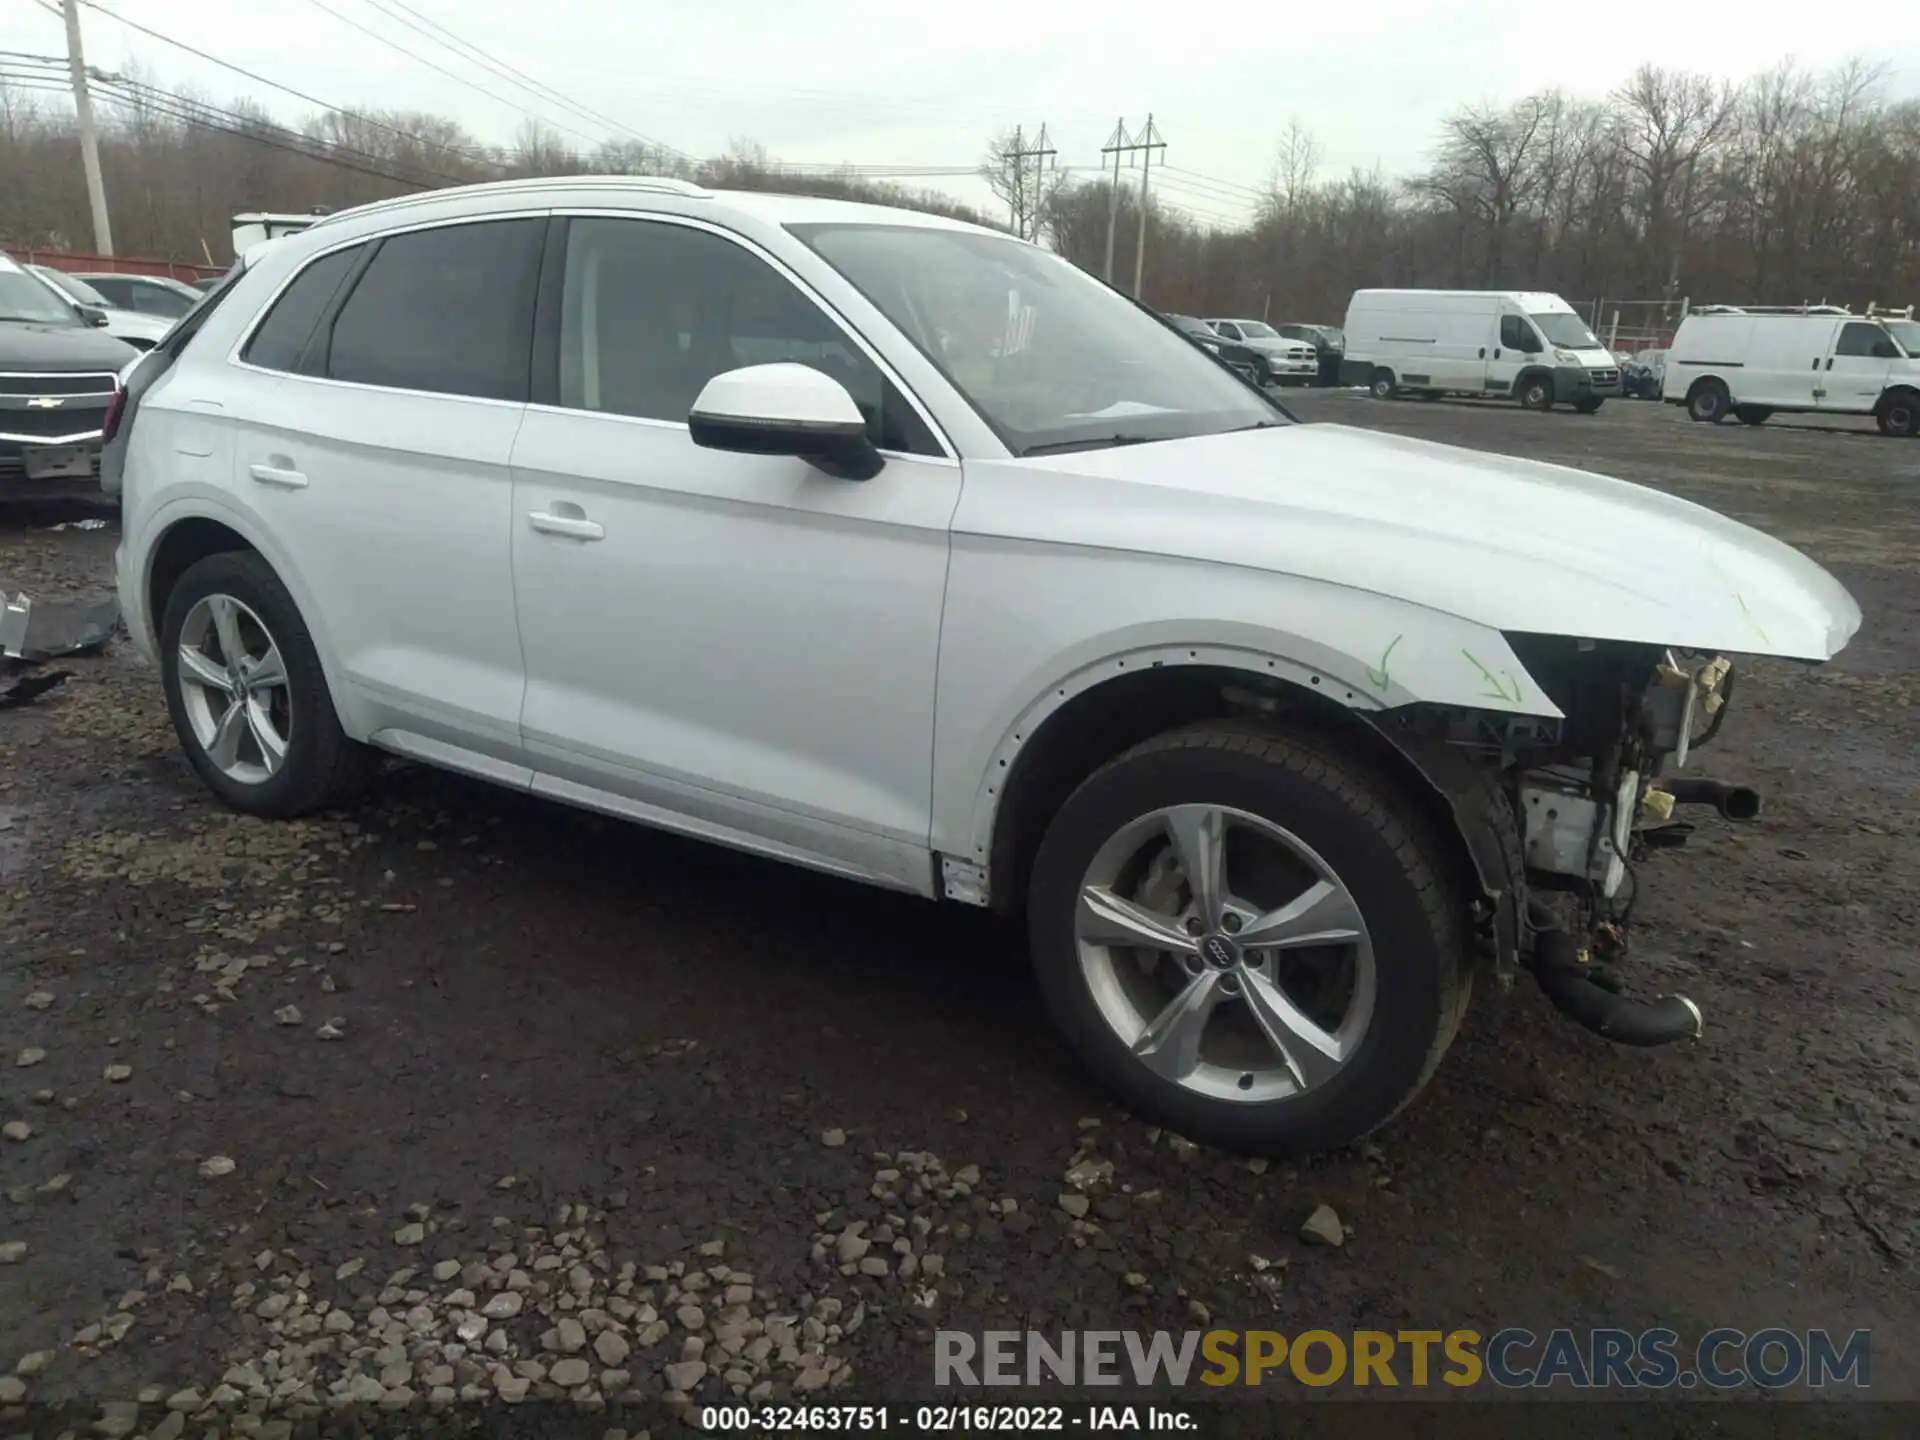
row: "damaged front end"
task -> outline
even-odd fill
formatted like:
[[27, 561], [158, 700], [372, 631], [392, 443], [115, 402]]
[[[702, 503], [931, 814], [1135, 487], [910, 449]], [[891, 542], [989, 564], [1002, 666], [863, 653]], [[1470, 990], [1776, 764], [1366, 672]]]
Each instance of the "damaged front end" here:
[[1509, 633], [1512, 651], [1563, 714], [1558, 720], [1422, 707], [1396, 715], [1397, 742], [1431, 774], [1453, 774], [1446, 787], [1464, 826], [1477, 823], [1460, 808], [1470, 791], [1479, 813], [1477, 851], [1509, 858], [1482, 928], [1504, 980], [1524, 966], [1560, 1012], [1608, 1039], [1631, 1045], [1657, 1045], [1701, 1035], [1700, 1009], [1685, 996], [1633, 997], [1624, 975], [1641, 867], [1655, 852], [1685, 844], [1694, 827], [1676, 816], [1682, 807], [1708, 806], [1728, 821], [1749, 821], [1759, 814], [1762, 798], [1748, 787], [1673, 775], [1718, 734], [1734, 692], [1735, 670], [1728, 658], [1621, 642]]

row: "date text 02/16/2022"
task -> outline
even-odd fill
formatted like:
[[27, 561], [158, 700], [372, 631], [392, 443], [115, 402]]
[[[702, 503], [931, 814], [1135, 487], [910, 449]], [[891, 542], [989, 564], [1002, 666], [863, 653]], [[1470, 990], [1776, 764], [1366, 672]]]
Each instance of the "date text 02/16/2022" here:
[[714, 1406], [701, 1409], [700, 1429], [773, 1434], [829, 1431], [858, 1432], [898, 1430], [905, 1433], [1052, 1432], [1178, 1433], [1198, 1430], [1197, 1416], [1175, 1407], [1125, 1405], [1021, 1405], [939, 1404], [910, 1406], [862, 1405]]

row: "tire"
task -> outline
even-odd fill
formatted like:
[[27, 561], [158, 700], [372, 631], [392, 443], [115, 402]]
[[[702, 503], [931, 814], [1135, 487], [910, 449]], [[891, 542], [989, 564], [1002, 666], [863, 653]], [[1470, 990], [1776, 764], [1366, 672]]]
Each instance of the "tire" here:
[[1696, 422], [1717, 424], [1725, 419], [1731, 408], [1731, 398], [1724, 384], [1716, 380], [1703, 380], [1695, 385], [1688, 395], [1687, 406], [1689, 417]]
[[[288, 818], [342, 805], [362, 791], [377, 767], [375, 752], [348, 739], [340, 724], [310, 632], [283, 583], [264, 559], [250, 550], [209, 555], [187, 569], [165, 600], [160, 635], [162, 676], [170, 715], [187, 757], [208, 787], [230, 807], [257, 816]], [[229, 763], [216, 759], [201, 731], [211, 722], [218, 742], [216, 706], [231, 707], [232, 690], [194, 682], [183, 663], [183, 641], [207, 664], [203, 674], [220, 675], [225, 654], [221, 613], [234, 625], [240, 648], [256, 660], [277, 649], [284, 681], [276, 686], [254, 677], [243, 693], [250, 696]], [[277, 765], [270, 762], [266, 734], [282, 743]], [[223, 667], [230, 687], [233, 667]]]
[[1604, 402], [1604, 397], [1588, 397], [1576, 401], [1574, 407], [1579, 414], [1586, 415], [1591, 415], [1596, 413], [1601, 409]]
[[1554, 383], [1551, 376], [1537, 374], [1523, 379], [1518, 385], [1518, 397], [1523, 408], [1544, 412], [1551, 410], [1554, 404]]
[[[1465, 910], [1440, 841], [1391, 783], [1322, 742], [1215, 721], [1148, 740], [1099, 770], [1077, 789], [1052, 820], [1035, 860], [1027, 902], [1031, 950], [1048, 1008], [1081, 1062], [1133, 1111], [1190, 1138], [1241, 1153], [1296, 1154], [1339, 1148], [1378, 1128], [1408, 1104], [1430, 1078], [1456, 1033], [1471, 988]], [[1247, 950], [1253, 969], [1199, 958], [1234, 922], [1191, 942], [1172, 915], [1191, 890], [1181, 865], [1160, 817], [1175, 806], [1179, 815], [1231, 813], [1222, 890], [1253, 912], [1287, 904], [1316, 873], [1340, 888], [1300, 923], [1319, 934], [1357, 912], [1356, 940], [1281, 953]], [[1083, 924], [1099, 924], [1098, 912], [1081, 908], [1084, 886], [1104, 883], [1116, 855], [1126, 856], [1138, 834], [1153, 855], [1130, 892], [1169, 916], [1164, 932], [1192, 950], [1180, 955], [1084, 940]], [[1286, 980], [1286, 997], [1345, 1048], [1341, 1056], [1313, 1050], [1294, 1031], [1288, 1052], [1265, 1040], [1254, 1019], [1259, 976]], [[1179, 1010], [1165, 1001], [1206, 984], [1215, 998], [1187, 1059], [1177, 1041], [1142, 1060], [1132, 1044]], [[1333, 966], [1317, 973], [1350, 983], [1338, 1017], [1294, 983], [1322, 960]], [[1371, 964], [1371, 1004], [1357, 1030], [1349, 1030], [1361, 987], [1352, 983]], [[1268, 852], [1269, 831], [1312, 852], [1310, 867], [1280, 843]], [[1268, 854], [1283, 856], [1282, 869], [1262, 869]], [[1327, 909], [1345, 896], [1353, 910]]]
[[1762, 406], [1742, 405], [1734, 408], [1733, 413], [1741, 423], [1751, 426], [1763, 425], [1771, 416], [1773, 412], [1771, 408]]
[[1920, 432], [1920, 397], [1905, 392], [1885, 397], [1876, 408], [1875, 419], [1882, 434], [1898, 438], [1909, 438]]
[[1397, 383], [1392, 371], [1385, 368], [1376, 368], [1372, 374], [1369, 387], [1372, 398], [1383, 400], [1394, 399], [1397, 393]]

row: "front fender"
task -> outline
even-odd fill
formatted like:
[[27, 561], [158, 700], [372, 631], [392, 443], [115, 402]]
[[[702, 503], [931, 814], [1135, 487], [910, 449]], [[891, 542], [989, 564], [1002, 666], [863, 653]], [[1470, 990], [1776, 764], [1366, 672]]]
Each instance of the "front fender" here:
[[[1379, 711], [1422, 702], [1548, 718], [1561, 717], [1496, 630], [1368, 592], [1262, 572], [1145, 555], [1069, 553], [976, 537], [956, 537], [939, 665], [939, 703], [935, 742], [932, 844], [941, 853], [987, 863], [1001, 786], [1015, 759], [1055, 711], [1093, 687], [1126, 673], [1158, 667], [1207, 666], [1282, 680], [1356, 710]], [[1164, 599], [1178, 594], [1187, 614], [1167, 619]]]

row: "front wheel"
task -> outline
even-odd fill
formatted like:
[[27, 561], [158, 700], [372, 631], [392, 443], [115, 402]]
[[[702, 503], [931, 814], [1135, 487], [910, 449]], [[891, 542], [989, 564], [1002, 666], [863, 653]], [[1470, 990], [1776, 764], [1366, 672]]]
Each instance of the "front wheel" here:
[[1774, 412], [1768, 407], [1744, 405], [1735, 408], [1733, 413], [1741, 423], [1751, 426], [1758, 426], [1764, 424]]
[[1550, 410], [1554, 403], [1554, 391], [1552, 378], [1542, 375], [1534, 375], [1523, 381], [1519, 391], [1520, 403], [1527, 409], [1544, 412]]
[[1696, 422], [1717, 424], [1726, 418], [1731, 406], [1731, 399], [1724, 385], [1714, 379], [1697, 383], [1688, 396], [1687, 407], [1690, 418]]
[[358, 791], [374, 770], [374, 756], [346, 736], [336, 713], [313, 640], [290, 594], [267, 561], [252, 551], [209, 555], [188, 568], [167, 596], [160, 631], [162, 675], [170, 716], [191, 764], [211, 790], [230, 806], [256, 816], [291, 817], [343, 803]]
[[1454, 1037], [1469, 991], [1464, 913], [1438, 841], [1394, 788], [1357, 762], [1305, 740], [1223, 723], [1164, 734], [1137, 747], [1085, 780], [1052, 821], [1035, 862], [1027, 907], [1032, 952], [1048, 1007], [1082, 1062], [1136, 1112], [1193, 1139], [1241, 1152], [1302, 1154], [1347, 1145], [1384, 1123], [1419, 1093]]
[[1599, 412], [1605, 400], [1599, 397], [1587, 397], [1576, 401], [1574, 407], [1579, 414], [1589, 415]]
[[1384, 368], [1378, 368], [1373, 371], [1369, 389], [1373, 398], [1385, 400], [1394, 398], [1397, 392], [1396, 381], [1392, 371]]

